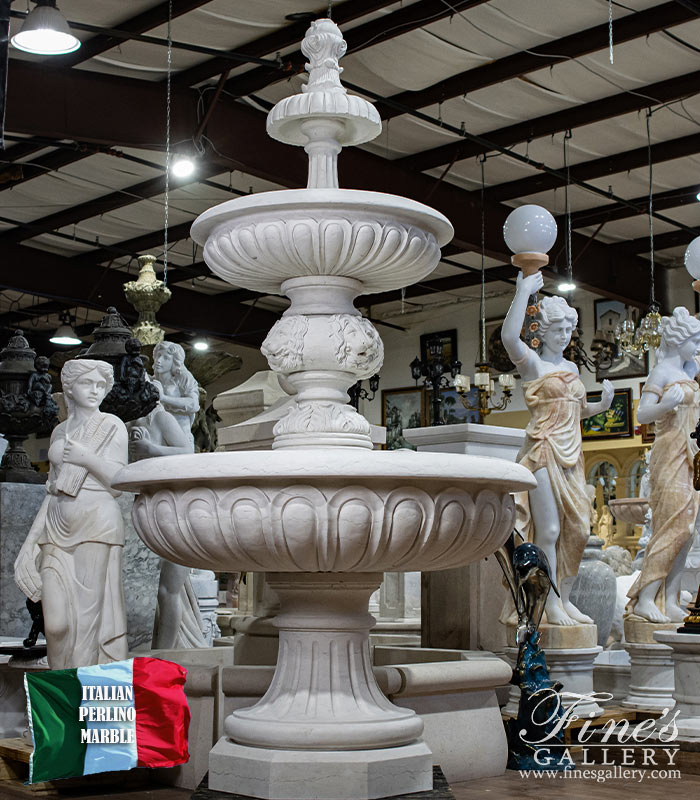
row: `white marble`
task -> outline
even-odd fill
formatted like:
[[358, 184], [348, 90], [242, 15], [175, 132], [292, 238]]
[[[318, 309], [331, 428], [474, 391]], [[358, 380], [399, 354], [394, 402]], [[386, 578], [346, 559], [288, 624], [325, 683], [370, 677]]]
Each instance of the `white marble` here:
[[672, 647], [674, 681], [673, 698], [675, 702], [674, 711], [679, 712], [675, 720], [680, 740], [700, 741], [700, 637], [696, 634], [679, 633], [672, 631], [659, 631], [653, 635], [660, 644]]
[[464, 423], [446, 426], [433, 426], [422, 428], [404, 429], [404, 438], [416, 447], [419, 452], [445, 452], [496, 457], [514, 461], [525, 439], [525, 430], [500, 426], [471, 423]]
[[243, 746], [223, 737], [212, 749], [209, 759], [209, 785], [219, 791], [226, 791], [263, 798], [276, 798], [280, 800], [317, 800], [322, 797], [337, 800], [371, 800], [392, 795], [425, 791], [432, 789], [432, 754], [426, 744], [418, 741], [408, 745], [370, 750], [322, 751], [309, 751], [270, 749]]
[[270, 135], [305, 147], [309, 157], [308, 188], [248, 195], [204, 212], [191, 231], [212, 271], [237, 286], [288, 295], [291, 303], [262, 346], [271, 368], [287, 378], [297, 394], [273, 428], [272, 451], [169, 456], [125, 468], [116, 484], [141, 491], [133, 515], [140, 535], [154, 551], [179, 563], [205, 568], [265, 572], [281, 603], [275, 624], [280, 630], [279, 658], [270, 688], [253, 709], [233, 711], [225, 722], [226, 739], [217, 744], [210, 757], [210, 788], [270, 798], [366, 798], [420, 791], [431, 786], [431, 755], [419, 738], [423, 725], [413, 711], [395, 706], [381, 693], [369, 665], [369, 598], [385, 571], [435, 570], [471, 563], [496, 550], [511, 532], [515, 507], [510, 492], [534, 486], [530, 471], [498, 459], [439, 453], [373, 452], [370, 424], [348, 404], [348, 387], [379, 370], [384, 355], [380, 337], [353, 305], [360, 294], [399, 288], [430, 274], [453, 230], [445, 216], [417, 202], [384, 194], [337, 188], [337, 157], [343, 145], [366, 141], [379, 130], [379, 118], [368, 102], [348, 95], [339, 81], [338, 59], [345, 47], [338, 27], [328, 19], [312, 22], [301, 48], [308, 59], [309, 80], [300, 96], [283, 101], [268, 116]]
[[596, 692], [603, 692], [611, 694], [612, 698], [608, 705], [617, 705], [628, 695], [631, 671], [629, 653], [623, 649], [605, 650], [596, 657], [593, 669], [593, 687]]
[[630, 656], [631, 671], [628, 695], [621, 701], [621, 706], [632, 709], [661, 711], [668, 708], [673, 708], [675, 701], [673, 697], [674, 687], [674, 666], [671, 646], [662, 643], [655, 644], [646, 642], [626, 642], [625, 647]]
[[282, 376], [270, 370], [258, 371], [244, 382], [228, 390], [217, 395], [213, 400], [213, 404], [221, 420], [221, 424], [218, 429], [220, 438], [222, 429], [244, 422], [276, 405], [281, 400], [287, 400], [293, 390]]
[[[538, 489], [518, 498], [518, 530], [542, 550], [548, 561], [557, 592], [550, 588], [545, 605], [546, 620], [550, 625], [571, 626], [593, 622], [571, 600], [571, 591], [590, 531], [590, 508], [587, 498], [580, 421], [609, 409], [615, 392], [609, 380], [602, 381], [600, 402], [589, 402], [577, 365], [563, 357], [577, 322], [577, 312], [560, 296], [539, 298], [535, 336], [531, 342], [540, 344], [539, 352], [520, 338], [531, 297], [542, 288], [544, 279], [538, 270], [531, 274], [524, 268], [516, 278], [516, 291], [502, 326], [502, 342], [509, 357], [521, 374], [526, 404], [530, 412], [525, 441], [517, 460], [534, 471]], [[556, 412], [550, 411], [556, 403]]]
[[127, 463], [128, 438], [125, 424], [114, 415], [101, 413], [98, 408], [114, 382], [113, 369], [107, 362], [88, 359], [73, 359], [63, 364], [61, 379], [68, 415], [53, 431], [49, 451], [50, 470], [46, 488], [47, 494], [15, 561], [15, 581], [25, 595], [35, 601], [42, 600], [49, 664], [53, 670], [124, 660], [127, 651], [126, 618], [122, 581], [122, 563], [125, 533], [121, 512], [115, 498], [119, 493], [109, 486], [115, 474]]

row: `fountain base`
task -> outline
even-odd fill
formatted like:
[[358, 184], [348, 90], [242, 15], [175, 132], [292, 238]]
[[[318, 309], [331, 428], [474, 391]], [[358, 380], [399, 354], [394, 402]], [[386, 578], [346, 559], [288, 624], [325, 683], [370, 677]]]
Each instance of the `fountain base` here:
[[368, 800], [431, 790], [433, 786], [432, 752], [422, 740], [403, 746], [371, 750], [325, 751], [273, 750], [239, 745], [224, 737], [213, 747], [209, 757], [209, 789], [269, 800]]

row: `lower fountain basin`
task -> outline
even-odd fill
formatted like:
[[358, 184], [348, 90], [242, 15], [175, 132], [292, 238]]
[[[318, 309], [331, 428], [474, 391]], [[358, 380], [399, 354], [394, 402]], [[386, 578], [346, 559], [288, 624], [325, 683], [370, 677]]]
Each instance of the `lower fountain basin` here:
[[225, 571], [292, 572], [336, 572], [431, 571], [466, 565], [487, 556], [500, 547], [513, 530], [515, 511], [511, 493], [535, 487], [533, 474], [520, 465], [499, 459], [458, 454], [360, 451], [353, 448], [304, 449], [168, 456], [136, 462], [121, 470], [112, 483], [116, 488], [138, 492], [133, 511], [134, 526], [147, 546], [164, 558], [184, 565]]

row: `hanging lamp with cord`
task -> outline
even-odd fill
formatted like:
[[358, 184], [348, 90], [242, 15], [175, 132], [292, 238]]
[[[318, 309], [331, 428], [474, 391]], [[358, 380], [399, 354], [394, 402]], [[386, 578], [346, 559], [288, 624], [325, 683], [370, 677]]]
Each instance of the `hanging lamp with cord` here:
[[60, 325], [51, 337], [49, 341], [54, 344], [69, 346], [76, 346], [82, 344], [82, 340], [77, 334], [74, 329], [70, 314], [67, 312], [62, 312], [59, 317]]
[[639, 322], [635, 329], [634, 321], [627, 319], [616, 327], [616, 336], [620, 350], [627, 355], [639, 358], [645, 353], [658, 348], [661, 338], [661, 320], [660, 309], [655, 297], [655, 274], [653, 212], [653, 166], [650, 129], [652, 110], [648, 109], [646, 115], [646, 122], [649, 182], [648, 211], [650, 250], [649, 248], [650, 270], [650, 288], [649, 311]]
[[[583, 344], [583, 332], [578, 319], [577, 325], [573, 330], [569, 344], [564, 352], [565, 358], [575, 363], [579, 369], [585, 368], [591, 372], [596, 372], [601, 369], [607, 369], [611, 366], [616, 354], [616, 345], [610, 341], [594, 338], [591, 349], [595, 352], [594, 358], [588, 354]], [[566, 270], [566, 277], [557, 285], [558, 291], [568, 293], [568, 301], [573, 301], [573, 293], [577, 287], [573, 277], [572, 236], [571, 209], [569, 196], [570, 176], [569, 142], [573, 135], [570, 129], [565, 134], [563, 141], [563, 159], [566, 176], [566, 181], [564, 185], [564, 199], [566, 226], [565, 248]]]
[[480, 296], [479, 337], [479, 354], [474, 377], [474, 385], [478, 392], [476, 398], [470, 397], [471, 382], [469, 376], [458, 373], [454, 379], [454, 384], [463, 406], [467, 409], [479, 412], [479, 423], [493, 411], [505, 410], [510, 403], [515, 382], [514, 376], [506, 373], [499, 375], [498, 383], [503, 393], [499, 401], [495, 400], [496, 385], [491, 376], [492, 365], [488, 360], [486, 333], [485, 304], [485, 166], [486, 157], [483, 153], [480, 158], [481, 174], [481, 273]]
[[169, 0], [168, 7], [167, 38], [168, 45], [167, 50], [166, 97], [166, 154], [165, 177], [164, 210], [164, 235], [163, 258], [163, 284], [167, 288], [169, 244], [168, 240], [169, 232], [169, 202], [171, 159], [171, 89], [172, 67], [172, 0]]
[[576, 285], [573, 279], [572, 264], [572, 237], [571, 214], [569, 198], [570, 171], [569, 167], [568, 150], [568, 142], [572, 137], [572, 132], [570, 129], [565, 132], [563, 143], [563, 154], [564, 166], [566, 174], [566, 181], [564, 185], [564, 199], [566, 223], [565, 253], [566, 263], [566, 279], [560, 282], [557, 287], [558, 291], [567, 292], [571, 292], [576, 289]]

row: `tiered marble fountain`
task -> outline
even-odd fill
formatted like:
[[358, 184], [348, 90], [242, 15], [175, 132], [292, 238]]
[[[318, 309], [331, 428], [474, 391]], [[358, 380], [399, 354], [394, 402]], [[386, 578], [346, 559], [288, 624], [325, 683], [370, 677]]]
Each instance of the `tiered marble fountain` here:
[[284, 374], [298, 390], [296, 406], [276, 424], [273, 450], [164, 457], [131, 464], [116, 479], [117, 486], [139, 492], [134, 508], [135, 526], [148, 547], [171, 561], [203, 569], [264, 571], [281, 601], [279, 659], [270, 689], [255, 706], [235, 711], [225, 721], [225, 735], [210, 753], [209, 787], [264, 798], [374, 798], [425, 790], [432, 787], [431, 753], [421, 738], [423, 723], [413, 711], [393, 705], [378, 688], [372, 669], [367, 635], [374, 622], [367, 605], [385, 571], [437, 570], [465, 565], [493, 553], [511, 533], [514, 519], [512, 492], [536, 485], [528, 469], [504, 460], [460, 455], [372, 451], [369, 423], [348, 404], [347, 388], [379, 371], [384, 349], [376, 330], [352, 305], [357, 295], [396, 289], [421, 279], [433, 270], [453, 230], [446, 217], [417, 202], [388, 194], [338, 189], [337, 157], [342, 147], [372, 140], [382, 128], [375, 108], [340, 85], [338, 60], [347, 48], [338, 28], [328, 19], [312, 23], [302, 45], [310, 75], [305, 91], [279, 102], [268, 115], [268, 135], [285, 143], [304, 146], [309, 158], [308, 188], [248, 195], [210, 209], [195, 221], [191, 231], [213, 273], [239, 287], [290, 296], [292, 304], [266, 338], [262, 349], [272, 369]]

